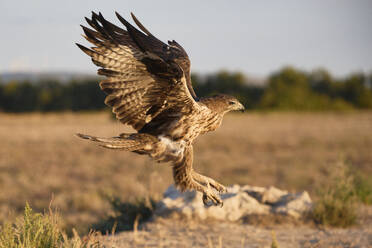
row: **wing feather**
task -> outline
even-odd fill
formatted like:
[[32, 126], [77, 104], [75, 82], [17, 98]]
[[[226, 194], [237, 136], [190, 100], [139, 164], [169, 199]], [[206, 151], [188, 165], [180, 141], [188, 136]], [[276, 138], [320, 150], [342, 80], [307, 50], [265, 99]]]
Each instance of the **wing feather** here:
[[107, 95], [104, 103], [111, 107], [116, 116], [122, 123], [130, 125], [139, 130], [162, 112], [168, 112], [172, 108], [189, 113], [193, 110], [197, 109], [199, 105], [195, 102], [196, 96], [190, 82], [190, 64], [187, 54], [181, 46], [174, 41], [165, 44], [152, 35], [138, 20], [132, 13], [132, 18], [136, 24], [143, 32], [138, 30], [117, 13], [117, 17], [126, 28], [125, 30], [108, 21], [99, 13], [92, 12], [91, 19], [85, 18], [90, 27], [81, 26], [84, 33], [83, 37], [94, 46], [90, 48], [76, 44], [84, 53], [91, 57], [93, 63], [100, 67], [97, 74], [106, 76], [106, 79], [100, 82], [100, 87]]

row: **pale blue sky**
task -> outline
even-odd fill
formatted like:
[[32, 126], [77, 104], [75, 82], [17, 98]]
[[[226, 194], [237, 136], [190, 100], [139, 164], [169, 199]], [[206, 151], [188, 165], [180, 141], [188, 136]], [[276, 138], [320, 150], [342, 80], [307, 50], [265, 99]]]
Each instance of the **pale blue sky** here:
[[286, 65], [293, 65], [303, 69], [310, 70], [320, 67], [324, 67], [339, 77], [355, 71], [372, 72], [372, 0], [334, 0], [248, 1], [200, 1], [193, 0], [185, 1], [146, 1], [126, 0], [114, 1], [92, 0], [88, 1], [68, 0], [60, 1], [32, 0], [0, 0], [0, 23], [1, 35], [0, 58], [0, 72], [9, 71], [58, 71], [95, 72], [95, 67], [85, 55], [75, 46], [75, 42], [86, 43], [81, 36], [79, 24], [84, 23], [83, 16], [89, 16], [91, 10], [102, 12], [106, 19], [119, 23], [114, 15], [115, 10], [127, 18], [132, 10], [146, 27], [161, 40], [175, 39], [186, 49], [191, 59], [193, 72], [213, 72], [220, 69], [239, 70], [253, 76], [264, 76]]

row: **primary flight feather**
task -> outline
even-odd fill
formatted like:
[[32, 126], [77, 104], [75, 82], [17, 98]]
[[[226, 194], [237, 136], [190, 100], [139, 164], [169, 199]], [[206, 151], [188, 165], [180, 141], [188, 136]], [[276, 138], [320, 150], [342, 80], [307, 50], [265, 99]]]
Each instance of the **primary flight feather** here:
[[111, 107], [117, 118], [124, 124], [132, 126], [138, 132], [129, 134], [125, 133], [113, 138], [102, 138], [81, 134], [77, 135], [82, 138], [97, 142], [102, 146], [107, 148], [124, 150], [147, 155], [159, 162], [172, 162], [175, 185], [181, 190], [196, 190], [203, 193], [203, 201], [206, 205], [210, 200], [215, 206], [223, 203], [218, 194], [226, 190], [223, 185], [208, 177], [196, 173], [192, 168], [193, 158], [193, 150], [192, 143], [199, 135], [214, 130], [220, 126], [225, 113], [234, 110], [244, 110], [243, 106], [236, 98], [226, 95], [219, 95], [199, 99], [193, 90], [190, 74], [190, 61], [186, 52], [176, 41], [169, 41], [165, 44], [154, 36], [131, 14], [134, 21], [141, 31], [133, 26], [117, 13], [116, 14], [121, 23], [125, 26], [125, 30], [104, 19], [101, 13], [97, 14], [93, 12], [91, 19], [85, 18], [90, 28], [83, 26], [84, 38], [94, 45], [90, 49], [78, 44], [77, 45], [81, 50], [91, 57], [93, 63], [100, 67], [97, 74], [106, 76], [106, 79], [100, 82], [101, 89], [106, 93], [105, 104]]

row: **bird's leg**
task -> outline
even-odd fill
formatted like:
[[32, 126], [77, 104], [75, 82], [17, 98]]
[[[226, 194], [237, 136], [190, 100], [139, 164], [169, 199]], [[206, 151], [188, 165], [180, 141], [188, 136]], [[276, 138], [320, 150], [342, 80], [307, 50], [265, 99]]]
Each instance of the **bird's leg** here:
[[203, 193], [203, 201], [205, 205], [209, 205], [210, 200], [214, 205], [222, 205], [223, 202], [219, 196], [218, 192], [223, 192], [226, 188], [212, 179], [201, 175], [193, 171], [192, 167], [193, 157], [192, 146], [187, 146], [184, 152], [184, 156], [178, 161], [173, 164], [173, 174], [176, 185], [183, 191], [192, 189]]
[[[223, 207], [223, 202], [219, 196], [214, 192], [209, 189], [208, 190], [203, 192], [203, 196], [202, 199], [205, 206], [211, 206], [213, 203], [215, 206], [219, 206]], [[212, 204], [209, 202], [210, 200], [212, 203]]]
[[208, 187], [211, 186], [215, 189], [220, 193], [223, 193], [227, 191], [225, 186], [219, 183], [213, 179], [206, 176], [204, 176], [194, 171], [192, 171], [192, 177], [198, 182]]
[[222, 208], [223, 204], [223, 203], [221, 199], [215, 191], [216, 190], [220, 193], [226, 192], [226, 187], [221, 184], [217, 182], [211, 178], [207, 177], [195, 172], [196, 171], [192, 171], [192, 176], [195, 181], [201, 185], [203, 185], [202, 187], [206, 190], [202, 191], [203, 193], [203, 202], [206, 206], [210, 206], [209, 199], [215, 205], [220, 205]]
[[[209, 201], [211, 201], [213, 205], [220, 205], [221, 207], [223, 206], [223, 202], [218, 194], [214, 189], [210, 187], [210, 184], [204, 184], [204, 185], [197, 180], [192, 176], [189, 181], [189, 185], [194, 189], [202, 193], [203, 193], [203, 198], [202, 198], [204, 205], [209, 206], [211, 205]], [[200, 174], [197, 175], [201, 176]]]
[[[221, 207], [223, 203], [218, 194], [210, 185], [212, 185], [204, 178], [199, 174], [195, 173], [192, 169], [189, 173], [184, 173], [182, 167], [174, 167], [173, 170], [176, 185], [183, 191], [185, 190], [192, 189], [200, 192], [203, 193], [203, 203], [208, 206], [211, 205], [208, 201], [210, 201], [215, 205], [221, 205]], [[195, 176], [199, 179], [205, 180], [203, 181], [205, 182], [201, 182], [195, 178], [194, 177], [194, 173], [199, 176]]]

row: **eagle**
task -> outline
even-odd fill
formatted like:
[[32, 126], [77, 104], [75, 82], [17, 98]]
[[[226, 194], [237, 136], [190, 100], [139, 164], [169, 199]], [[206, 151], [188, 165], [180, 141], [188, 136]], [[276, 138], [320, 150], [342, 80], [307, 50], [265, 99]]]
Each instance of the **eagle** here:
[[112, 108], [112, 112], [121, 123], [132, 126], [136, 133], [123, 133], [115, 137], [107, 138], [98, 137], [82, 134], [76, 134], [81, 138], [96, 142], [106, 148], [128, 151], [143, 155], [147, 155], [157, 162], [171, 162], [175, 184], [180, 191], [195, 190], [203, 194], [202, 200], [205, 205], [224, 205], [219, 194], [227, 191], [226, 187], [213, 179], [198, 173], [193, 169], [193, 141], [201, 134], [216, 130], [221, 124], [224, 115], [230, 111], [244, 111], [244, 107], [235, 97], [222, 94], [201, 98], [197, 97], [192, 86], [190, 71], [190, 60], [185, 50], [174, 40], [164, 43], [149, 32], [131, 12], [133, 20], [140, 30], [132, 25], [115, 11], [116, 16], [125, 27], [124, 29], [106, 20], [101, 13], [92, 12], [91, 18], [84, 18], [90, 27], [81, 25], [84, 33], [83, 37], [94, 46], [89, 48], [77, 43], [78, 47], [91, 58], [92, 62], [99, 67], [98, 74], [106, 77], [99, 84], [100, 88], [106, 93], [105, 104]]

